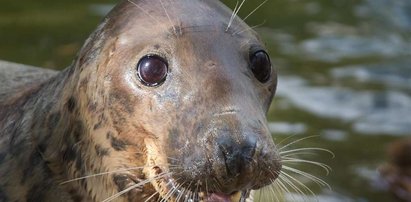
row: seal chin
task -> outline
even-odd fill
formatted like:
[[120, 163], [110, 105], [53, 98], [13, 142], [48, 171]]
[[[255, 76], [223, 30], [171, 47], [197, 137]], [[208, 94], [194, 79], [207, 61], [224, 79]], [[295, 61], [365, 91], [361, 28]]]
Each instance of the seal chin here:
[[[194, 191], [187, 189], [176, 183], [172, 178], [166, 178], [161, 180], [159, 188], [160, 187], [159, 194], [161, 198], [170, 201], [188, 201], [195, 202], [193, 201], [210, 202], [235, 202], [244, 201], [248, 196], [250, 190], [238, 191], [233, 192], [229, 194], [218, 192], [208, 191]], [[164, 184], [166, 186], [160, 186]], [[240, 199], [244, 198], [244, 200]]]
[[207, 196], [207, 197], [206, 201], [213, 202], [213, 201], [220, 202], [237, 202], [241, 200], [243, 196], [242, 192], [243, 193], [247, 193], [250, 191], [246, 190], [248, 191], [238, 191], [233, 193], [229, 195], [222, 193], [209, 193]]
[[[224, 193], [216, 191], [209, 190], [205, 187], [198, 187], [194, 190], [184, 187], [185, 184], [181, 184], [176, 181], [171, 175], [165, 174], [162, 171], [162, 174], [159, 174], [160, 178], [157, 179], [152, 183], [156, 185], [155, 188], [161, 199], [168, 201], [189, 201], [193, 202], [197, 201], [206, 202], [235, 202], [244, 201], [249, 196], [250, 190], [248, 189], [244, 190], [240, 190], [229, 193]], [[159, 170], [157, 166], [153, 171], [157, 173]]]
[[230, 194], [218, 193], [219, 192], [212, 193], [208, 193], [205, 201], [208, 202], [237, 202], [244, 201], [248, 198], [250, 190], [245, 190], [243, 191], [237, 191]]

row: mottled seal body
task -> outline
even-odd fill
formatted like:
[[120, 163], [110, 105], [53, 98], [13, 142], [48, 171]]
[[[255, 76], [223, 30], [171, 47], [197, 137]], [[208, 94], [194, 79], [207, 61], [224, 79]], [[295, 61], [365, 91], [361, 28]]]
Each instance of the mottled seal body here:
[[228, 201], [241, 193], [245, 199], [250, 190], [259, 189], [272, 183], [278, 177], [281, 167], [280, 158], [266, 125], [266, 114], [276, 89], [276, 76], [264, 47], [254, 32], [219, 1], [188, 0], [160, 1], [124, 1], [115, 7], [86, 42], [71, 66], [59, 73], [45, 71], [45, 77], [39, 74], [29, 75], [16, 70], [16, 75], [1, 82], [14, 84], [0, 92], [0, 201], [142, 201], [163, 199], [169, 201]]

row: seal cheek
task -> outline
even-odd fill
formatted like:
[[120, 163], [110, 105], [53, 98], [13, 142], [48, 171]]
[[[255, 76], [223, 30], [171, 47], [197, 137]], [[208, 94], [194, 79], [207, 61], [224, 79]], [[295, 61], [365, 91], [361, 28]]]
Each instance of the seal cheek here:
[[113, 132], [109, 131], [106, 136], [106, 138], [110, 140], [110, 143], [112, 147], [115, 151], [124, 151], [126, 149], [127, 143], [127, 142], [116, 137], [115, 137]]

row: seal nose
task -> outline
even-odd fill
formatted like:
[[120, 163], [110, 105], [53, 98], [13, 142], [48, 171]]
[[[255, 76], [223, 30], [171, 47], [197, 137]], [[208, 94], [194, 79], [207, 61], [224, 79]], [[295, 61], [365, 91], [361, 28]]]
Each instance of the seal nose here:
[[253, 161], [253, 157], [255, 154], [257, 142], [256, 138], [252, 135], [247, 135], [245, 139], [239, 143], [234, 141], [233, 139], [227, 135], [225, 135], [219, 138], [218, 138], [217, 142], [218, 148], [222, 154], [222, 155], [226, 169], [227, 177], [231, 178], [237, 176], [241, 173], [249, 172], [249, 170]]

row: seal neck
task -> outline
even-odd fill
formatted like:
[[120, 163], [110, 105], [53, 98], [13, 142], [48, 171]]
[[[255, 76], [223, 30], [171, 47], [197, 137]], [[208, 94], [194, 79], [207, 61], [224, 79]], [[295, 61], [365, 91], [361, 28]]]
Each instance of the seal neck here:
[[[72, 75], [75, 69], [74, 66], [70, 66], [58, 74], [47, 81], [39, 85], [36, 93], [26, 94], [27, 98], [25, 103], [22, 107], [25, 114], [30, 114], [31, 120], [27, 120], [30, 124], [29, 135], [27, 138], [39, 153], [43, 159], [51, 169], [53, 173], [61, 173], [65, 166], [64, 158], [72, 159], [75, 154], [68, 148], [73, 148], [74, 144], [79, 141], [73, 136], [79, 136], [84, 127], [74, 121], [73, 117], [78, 116], [78, 112], [75, 112], [76, 100], [72, 97], [75, 87], [75, 81]], [[61, 157], [63, 154], [63, 160]]]

